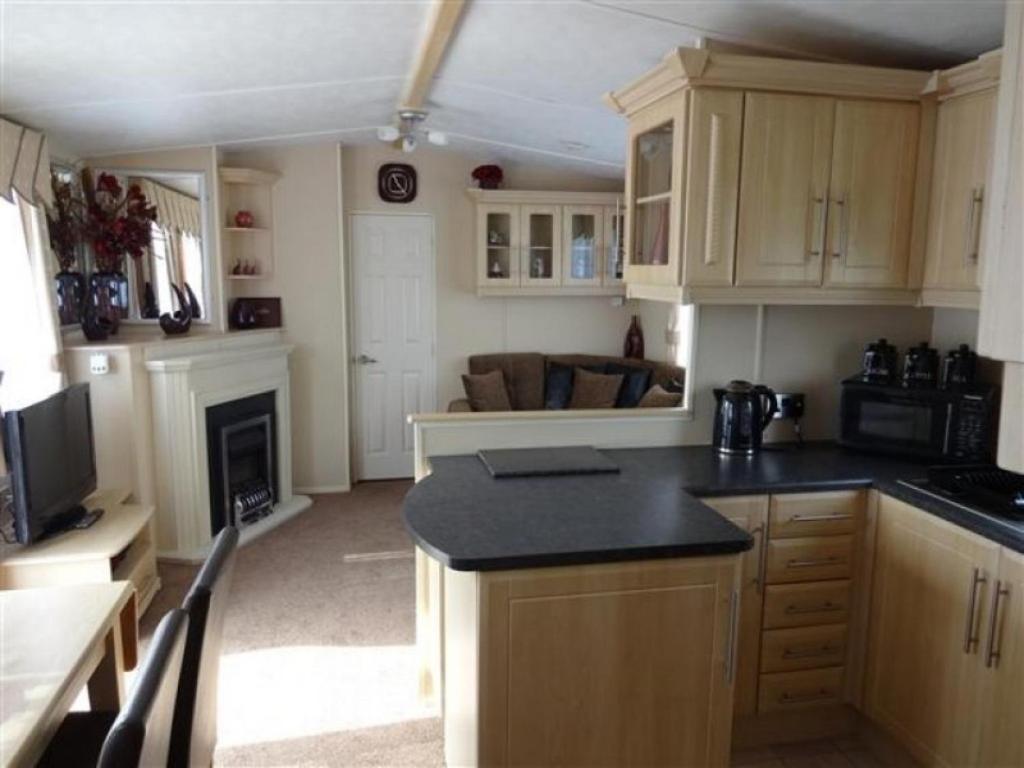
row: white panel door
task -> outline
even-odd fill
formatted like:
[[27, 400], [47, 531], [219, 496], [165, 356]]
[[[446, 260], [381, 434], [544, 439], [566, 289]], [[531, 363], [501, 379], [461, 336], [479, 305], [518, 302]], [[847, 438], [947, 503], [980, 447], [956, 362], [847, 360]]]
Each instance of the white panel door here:
[[406, 419], [409, 414], [436, 410], [434, 250], [433, 218], [424, 216], [354, 214], [351, 219], [352, 243], [354, 327], [353, 355], [356, 373], [356, 406], [353, 420], [357, 430], [358, 479], [365, 480], [413, 476], [413, 432]]

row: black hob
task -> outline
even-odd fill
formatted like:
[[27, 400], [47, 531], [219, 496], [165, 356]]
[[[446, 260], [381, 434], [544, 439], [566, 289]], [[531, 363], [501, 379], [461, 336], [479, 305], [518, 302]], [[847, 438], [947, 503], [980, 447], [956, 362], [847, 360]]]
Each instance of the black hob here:
[[1018, 474], [1001, 469], [993, 465], [967, 465], [963, 466], [940, 466], [929, 468], [927, 479], [903, 481], [906, 485], [955, 503], [971, 511], [983, 514], [1004, 523], [1010, 527], [1024, 531], [1024, 475]]

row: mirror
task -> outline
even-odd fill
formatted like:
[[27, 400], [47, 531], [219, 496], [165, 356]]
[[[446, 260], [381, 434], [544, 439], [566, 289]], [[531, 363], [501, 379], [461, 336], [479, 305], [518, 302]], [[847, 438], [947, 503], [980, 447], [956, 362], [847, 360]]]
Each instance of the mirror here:
[[[80, 200], [83, 188], [88, 184], [94, 188], [103, 173], [115, 179], [120, 190], [126, 191], [136, 184], [145, 198], [145, 204], [155, 209], [155, 214], [149, 224], [149, 242], [137, 257], [126, 256], [121, 267], [121, 291], [128, 306], [121, 313], [121, 323], [157, 323], [161, 314], [174, 312], [180, 308], [176, 287], [190, 307], [194, 323], [209, 323], [211, 269], [209, 252], [207, 191], [205, 173], [190, 172], [86, 168], [80, 177], [72, 170], [54, 168], [54, 176], [58, 182], [70, 183]], [[62, 325], [78, 324], [74, 309], [64, 297], [76, 289], [87, 295], [94, 282], [111, 273], [86, 236], [75, 252], [76, 283], [72, 286], [67, 267], [63, 263], [57, 280], [58, 308]], [[51, 219], [51, 242], [55, 226]]]

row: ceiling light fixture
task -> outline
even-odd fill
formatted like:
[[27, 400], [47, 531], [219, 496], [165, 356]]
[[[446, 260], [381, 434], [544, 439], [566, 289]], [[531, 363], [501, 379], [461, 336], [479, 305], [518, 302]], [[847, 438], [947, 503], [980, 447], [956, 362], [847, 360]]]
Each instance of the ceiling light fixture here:
[[380, 141], [395, 144], [407, 153], [414, 151], [418, 145], [421, 138], [425, 138], [431, 144], [445, 147], [448, 143], [448, 138], [445, 133], [424, 128], [423, 123], [428, 115], [427, 111], [407, 109], [397, 111], [397, 125], [380, 126], [377, 130], [377, 136]]

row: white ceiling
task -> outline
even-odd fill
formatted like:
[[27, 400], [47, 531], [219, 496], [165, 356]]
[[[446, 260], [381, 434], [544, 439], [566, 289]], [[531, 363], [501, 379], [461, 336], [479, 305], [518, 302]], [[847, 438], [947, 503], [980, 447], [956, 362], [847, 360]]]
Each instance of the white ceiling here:
[[[363, 0], [144, 2], [0, 0], [0, 113], [49, 132], [58, 144], [79, 157], [132, 150], [216, 143], [231, 147], [254, 143], [336, 138], [349, 143], [374, 142], [373, 127], [389, 122], [424, 24], [426, 5], [418, 0]], [[454, 147], [492, 154], [496, 160], [532, 160], [585, 168], [609, 177], [621, 172], [625, 123], [603, 105], [599, 97], [651, 68], [669, 48], [706, 36], [797, 54], [870, 64], [931, 68], [956, 64], [1001, 44], [1003, 0], [729, 0], [678, 2], [635, 0], [471, 0], [430, 95], [430, 127], [449, 131]]]

